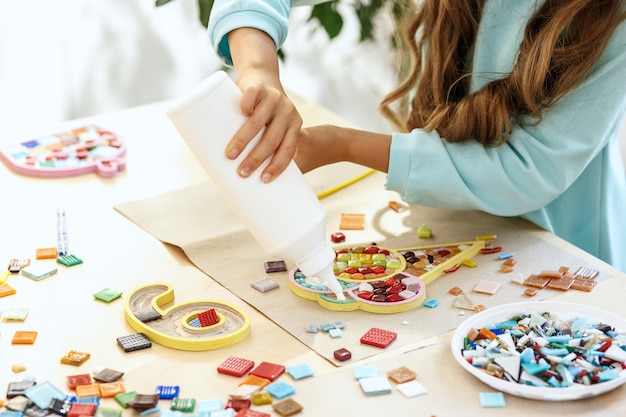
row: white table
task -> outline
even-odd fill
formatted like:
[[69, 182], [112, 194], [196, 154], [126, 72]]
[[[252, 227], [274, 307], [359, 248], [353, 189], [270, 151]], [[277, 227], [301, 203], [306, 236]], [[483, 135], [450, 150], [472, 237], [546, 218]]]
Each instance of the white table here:
[[[17, 175], [0, 165], [0, 183], [3, 189], [0, 252], [5, 259], [34, 257], [36, 248], [54, 246], [56, 242], [56, 210], [59, 205], [66, 207], [70, 252], [84, 260], [83, 264], [70, 268], [60, 267], [57, 275], [39, 282], [20, 276], [11, 276], [8, 282], [18, 293], [0, 299], [0, 310], [16, 307], [30, 308], [30, 315], [24, 323], [0, 322], [0, 351], [4, 352], [0, 372], [0, 387], [30, 375], [40, 382], [47, 381], [66, 391], [66, 376], [91, 372], [98, 367], [109, 367], [126, 373], [123, 380], [127, 389], [151, 394], [156, 385], [181, 385], [181, 397], [198, 399], [221, 398], [225, 401], [239, 380], [216, 372], [217, 366], [230, 355], [286, 365], [308, 363], [316, 372], [313, 378], [295, 382], [287, 376], [281, 377], [297, 386], [296, 400], [305, 407], [302, 415], [391, 415], [440, 416], [476, 415], [489, 413], [478, 404], [478, 392], [491, 390], [459, 368], [452, 360], [449, 347], [450, 333], [445, 333], [399, 351], [391, 349], [367, 361], [378, 364], [382, 370], [405, 365], [417, 371], [420, 381], [431, 391], [426, 395], [408, 400], [397, 392], [377, 397], [364, 397], [351, 375], [353, 365], [337, 368], [320, 357], [263, 315], [241, 301], [192, 265], [180, 249], [163, 244], [112, 209], [115, 204], [148, 197], [205, 181], [206, 176], [164, 115], [165, 102], [66, 123], [59, 126], [27, 126], [22, 137], [0, 137], [0, 145], [7, 145], [30, 137], [57, 132], [86, 123], [95, 123], [123, 135], [129, 146], [126, 171], [111, 179], [102, 179], [93, 174], [63, 179], [40, 179]], [[123, 318], [123, 302], [118, 300], [108, 304], [93, 299], [92, 294], [106, 287], [127, 292], [136, 287], [165, 279], [175, 283], [176, 299], [183, 301], [197, 298], [199, 294], [236, 305], [250, 316], [252, 333], [246, 340], [223, 350], [192, 352], [176, 350], [154, 344], [151, 349], [125, 354], [116, 344], [116, 338], [134, 332]], [[525, 416], [532, 414], [581, 416], [600, 411], [607, 416], [626, 415], [623, 387], [600, 398], [572, 403], [544, 403], [507, 396], [508, 408], [494, 412], [498, 415]], [[624, 316], [626, 312], [623, 296], [626, 292], [626, 276], [557, 238], [522, 222], [527, 230], [611, 273], [615, 277], [599, 284], [592, 293], [569, 292], [556, 298], [594, 305]], [[393, 194], [383, 190], [384, 174], [375, 174], [356, 185], [324, 200], [325, 207], [335, 214], [343, 208], [346, 199], [357, 198], [364, 189], [377, 193], [381, 199], [393, 198]], [[295, 97], [307, 124], [344, 123], [331, 113]], [[58, 363], [71, 350], [91, 353], [91, 358], [79, 368]], [[15, 330], [37, 330], [39, 335], [34, 345], [11, 345]], [[313, 183], [334, 172], [330, 169], [310, 176]], [[15, 375], [10, 368], [15, 364], [24, 364], [28, 370]], [[120, 408], [113, 399], [103, 399], [102, 405]], [[271, 413], [270, 405], [255, 409]], [[133, 415], [134, 411], [125, 409], [123, 415]], [[491, 216], [484, 215], [487, 224]]]

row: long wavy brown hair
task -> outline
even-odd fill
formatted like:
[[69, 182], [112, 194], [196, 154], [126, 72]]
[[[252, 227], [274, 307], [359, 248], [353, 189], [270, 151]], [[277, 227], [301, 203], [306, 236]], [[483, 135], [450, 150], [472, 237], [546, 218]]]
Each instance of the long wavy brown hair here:
[[[399, 50], [406, 49], [409, 53], [399, 53], [399, 68], [407, 68], [403, 81], [382, 100], [380, 108], [383, 115], [393, 123], [395, 128], [407, 132], [415, 128], [436, 131], [449, 142], [475, 141], [495, 147], [508, 139], [513, 118], [540, 123], [543, 111], [580, 84], [590, 73], [602, 54], [612, 33], [625, 17], [624, 0], [546, 0], [528, 22], [516, 61], [511, 73], [489, 83], [479, 90], [469, 94], [470, 53], [475, 41], [485, 0], [423, 0], [418, 7], [413, 0], [407, 0], [403, 5], [401, 14], [410, 14], [411, 18], [406, 21], [403, 44], [398, 46]], [[397, 105], [404, 100], [406, 106]], [[413, 99], [407, 98], [414, 92]]]

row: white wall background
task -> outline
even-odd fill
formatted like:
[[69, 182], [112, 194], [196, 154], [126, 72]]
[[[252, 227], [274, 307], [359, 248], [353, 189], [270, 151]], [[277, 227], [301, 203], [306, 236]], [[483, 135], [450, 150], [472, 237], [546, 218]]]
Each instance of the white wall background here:
[[384, 15], [377, 18], [377, 38], [375, 42], [359, 43], [358, 24], [354, 12], [349, 10], [343, 5], [338, 8], [344, 18], [344, 27], [338, 38], [331, 41], [323, 30], [312, 23], [307, 22], [310, 12], [310, 7], [300, 7], [292, 10], [289, 36], [283, 49], [286, 56], [282, 70], [282, 78], [286, 87], [334, 111], [361, 128], [376, 131], [389, 132], [390, 126], [377, 110], [378, 104], [383, 97], [394, 85], [394, 60], [389, 48], [388, 40], [391, 35], [391, 23], [386, 20]]
[[[220, 67], [199, 21], [196, 0], [177, 0], [158, 8], [154, 6], [154, 0], [0, 0], [0, 134], [15, 136], [17, 141], [32, 124], [52, 126], [61, 121], [107, 112], [175, 97]], [[341, 8], [346, 23], [340, 38], [330, 41], [321, 30], [316, 30], [307, 22], [309, 7], [294, 9], [291, 19], [291, 32], [284, 49], [287, 58], [281, 65], [282, 77], [287, 88], [334, 111], [361, 128], [377, 131], [389, 131], [389, 126], [377, 111], [378, 102], [393, 84], [393, 63], [386, 42], [359, 44], [354, 15]], [[387, 35], [389, 23], [378, 18], [380, 34]], [[626, 157], [626, 124], [621, 133], [622, 154]]]
[[0, 0], [0, 132], [7, 134], [17, 133], [29, 124], [52, 124], [56, 122], [119, 109], [174, 97], [193, 85], [219, 67], [198, 18], [195, 0], [178, 0], [156, 9], [153, 0], [36, 0], [21, 1]]

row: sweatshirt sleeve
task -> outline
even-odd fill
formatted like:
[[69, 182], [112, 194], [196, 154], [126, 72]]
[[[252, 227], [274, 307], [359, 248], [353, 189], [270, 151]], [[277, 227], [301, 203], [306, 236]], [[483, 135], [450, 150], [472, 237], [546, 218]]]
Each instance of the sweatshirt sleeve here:
[[233, 65], [227, 38], [227, 34], [234, 29], [245, 27], [251, 27], [267, 33], [274, 41], [278, 50], [286, 40], [288, 29], [288, 22], [291, 6], [310, 5], [324, 1], [317, 0], [215, 0], [212, 8], [208, 26], [208, 35], [219, 59], [226, 65]]
[[513, 216], [524, 214], [545, 206], [564, 192], [611, 141], [616, 140], [626, 109], [626, 25], [622, 24], [615, 33], [602, 57], [584, 83], [544, 112], [542, 121], [537, 124], [515, 124], [507, 143], [497, 147], [486, 147], [473, 141], [458, 144], [448, 143], [436, 133], [418, 129], [406, 134], [393, 134], [386, 188], [400, 193], [406, 201], [435, 207], [465, 210], [482, 210], [496, 215]]

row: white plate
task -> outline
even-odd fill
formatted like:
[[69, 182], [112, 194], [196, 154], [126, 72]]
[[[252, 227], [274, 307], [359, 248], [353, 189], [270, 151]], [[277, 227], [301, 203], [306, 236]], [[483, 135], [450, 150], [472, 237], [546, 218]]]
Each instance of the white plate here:
[[451, 345], [453, 356], [464, 369], [483, 382], [496, 390], [517, 396], [536, 400], [555, 401], [577, 400], [596, 396], [617, 388], [626, 382], [626, 370], [622, 370], [618, 378], [589, 386], [577, 384], [564, 388], [540, 387], [521, 384], [497, 378], [475, 368], [464, 359], [462, 355], [463, 340], [471, 328], [480, 329], [486, 325], [504, 321], [519, 313], [540, 313], [548, 312], [560, 319], [566, 320], [576, 316], [584, 317], [601, 321], [619, 330], [626, 331], [626, 320], [614, 314], [593, 307], [571, 303], [543, 301], [544, 302], [523, 302], [509, 304], [487, 309], [471, 317], [462, 323], [453, 334]]

